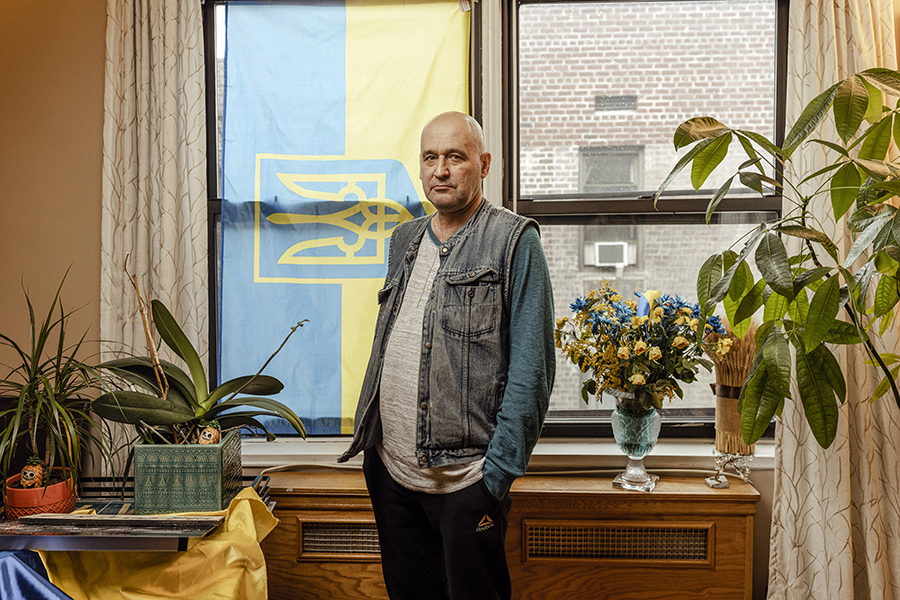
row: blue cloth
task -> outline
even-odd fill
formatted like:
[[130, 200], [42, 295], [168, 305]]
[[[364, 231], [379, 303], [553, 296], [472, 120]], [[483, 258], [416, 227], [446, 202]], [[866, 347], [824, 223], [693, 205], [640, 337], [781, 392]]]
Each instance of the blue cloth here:
[[0, 551], [0, 600], [71, 600], [70, 596], [63, 593], [47, 579], [47, 572], [39, 556], [34, 552], [20, 550], [16, 551]]

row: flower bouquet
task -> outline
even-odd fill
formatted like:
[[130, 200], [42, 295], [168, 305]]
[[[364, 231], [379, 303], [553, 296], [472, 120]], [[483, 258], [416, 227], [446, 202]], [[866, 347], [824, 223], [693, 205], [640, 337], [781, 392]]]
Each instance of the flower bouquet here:
[[684, 396], [679, 382], [689, 383], [695, 381], [700, 366], [712, 370], [712, 362], [704, 358], [704, 336], [710, 333], [726, 333], [717, 316], [705, 317], [697, 304], [692, 304], [677, 296], [663, 295], [654, 290], [635, 295], [636, 299], [625, 300], [605, 279], [599, 288], [571, 304], [575, 317], [558, 319], [555, 335], [556, 345], [583, 372], [594, 376], [583, 384], [582, 397], [587, 403], [590, 395], [600, 396], [603, 391], [619, 396], [633, 396], [633, 401], [619, 406], [637, 417], [662, 407], [664, 399]]

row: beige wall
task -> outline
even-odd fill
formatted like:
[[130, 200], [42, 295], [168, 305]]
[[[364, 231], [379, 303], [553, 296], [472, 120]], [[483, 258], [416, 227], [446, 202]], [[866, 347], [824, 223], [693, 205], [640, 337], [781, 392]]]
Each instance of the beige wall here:
[[[0, 332], [28, 343], [28, 315], [22, 292], [22, 282], [28, 289], [38, 313], [46, 310], [66, 269], [72, 267], [62, 295], [67, 308], [81, 307], [71, 321], [72, 334], [88, 331], [88, 339], [99, 338], [99, 284], [101, 164], [106, 0], [0, 0], [0, 225]], [[6, 363], [9, 353], [0, 353], [0, 360]]]

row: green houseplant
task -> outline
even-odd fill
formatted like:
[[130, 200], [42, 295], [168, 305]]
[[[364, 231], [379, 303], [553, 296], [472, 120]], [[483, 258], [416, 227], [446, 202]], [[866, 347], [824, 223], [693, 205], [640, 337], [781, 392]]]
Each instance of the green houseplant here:
[[[156, 299], [151, 304], [152, 323], [156, 325], [163, 342], [188, 366], [188, 372], [173, 364], [158, 358], [153, 341], [152, 324], [146, 320], [143, 302], [139, 302], [148, 340], [149, 357], [127, 357], [104, 362], [98, 367], [112, 376], [106, 384], [111, 388], [94, 402], [94, 411], [106, 419], [135, 426], [139, 441], [133, 448], [135, 492], [135, 512], [141, 514], [224, 509], [242, 487], [242, 473], [239, 429], [246, 428], [264, 432], [270, 441], [275, 438], [258, 418], [262, 416], [283, 418], [305, 439], [306, 431], [301, 421], [289, 407], [268, 397], [281, 391], [284, 385], [276, 378], [260, 374], [268, 362], [254, 375], [232, 379], [209, 391], [205, 372], [197, 352], [165, 306]], [[207, 435], [211, 426], [222, 430], [223, 437]], [[303, 323], [294, 326], [272, 358]]]
[[[7, 516], [12, 518], [38, 512], [69, 512], [73, 507], [80, 464], [90, 444], [108, 455], [109, 443], [100, 420], [91, 415], [92, 398], [100, 387], [96, 371], [77, 358], [84, 341], [84, 335], [73, 344], [67, 338], [70, 313], [64, 310], [60, 297], [65, 276], [58, 289], [45, 318], [37, 320], [29, 294], [24, 292], [30, 318], [30, 344], [20, 344], [7, 335], [0, 334], [0, 344], [11, 350], [16, 359], [15, 365], [3, 365], [8, 371], [0, 382], [0, 467], [5, 482], [4, 495]], [[11, 474], [15, 460], [30, 459], [43, 474], [43, 485], [33, 489], [19, 489], [19, 475]], [[51, 474], [60, 481], [52, 484]]]
[[[750, 325], [750, 317], [762, 309], [763, 321], [756, 333], [756, 355], [741, 394], [741, 430], [747, 444], [757, 441], [774, 415], [780, 414], [786, 399], [801, 401], [809, 427], [820, 445], [827, 448], [836, 437], [839, 403], [846, 399], [846, 382], [829, 344], [863, 345], [869, 358], [866, 362], [885, 374], [872, 400], [891, 390], [899, 407], [900, 399], [895, 379], [900, 368], [900, 356], [876, 351], [873, 332], [884, 332], [893, 321], [900, 294], [900, 217], [888, 200], [900, 194], [900, 165], [887, 157], [891, 146], [900, 142], [900, 106], [886, 107], [884, 95], [900, 96], [900, 72], [886, 69], [869, 69], [838, 82], [808, 103], [780, 146], [754, 132], [731, 128], [708, 116], [690, 119], [678, 127], [673, 138], [676, 149], [693, 146], [677, 163], [656, 193], [657, 199], [681, 170], [690, 165], [692, 186], [698, 190], [737, 143], [747, 159], [714, 194], [705, 213], [708, 221], [735, 179], [760, 194], [777, 193], [792, 207], [779, 218], [762, 224], [746, 236], [740, 253], [730, 249], [710, 256], [698, 274], [698, 296], [707, 316], [721, 303], [733, 330], [740, 338]], [[827, 195], [832, 209], [825, 220], [840, 226], [843, 218], [855, 238], [851, 248], [844, 253], [827, 233], [813, 210], [814, 203]], [[794, 174], [789, 168], [802, 145], [812, 143], [828, 149], [829, 164], [813, 172]], [[813, 138], [814, 131], [831, 113], [838, 139]], [[781, 236], [797, 237], [799, 250], [789, 255]], [[756, 281], [747, 261], [752, 257], [762, 278]], [[790, 381], [795, 380], [800, 398], [792, 398]]]

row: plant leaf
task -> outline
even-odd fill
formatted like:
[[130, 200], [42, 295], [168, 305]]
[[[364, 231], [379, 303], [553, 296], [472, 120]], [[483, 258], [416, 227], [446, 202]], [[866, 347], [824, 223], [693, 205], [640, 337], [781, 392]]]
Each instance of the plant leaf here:
[[838, 82], [811, 101], [805, 108], [785, 138], [783, 146], [784, 157], [790, 157], [793, 153], [817, 127], [828, 113], [840, 85]]
[[159, 300], [151, 300], [151, 310], [154, 323], [162, 339], [187, 365], [192, 379], [198, 403], [202, 404], [208, 397], [208, 387], [204, 369], [197, 352], [168, 310]]
[[811, 300], [803, 336], [804, 345], [808, 352], [813, 349], [823, 341], [839, 309], [840, 283], [838, 275], [832, 275], [818, 289]]
[[840, 83], [834, 98], [833, 109], [836, 129], [839, 136], [845, 144], [856, 134], [864, 118], [868, 104], [868, 96], [866, 88], [860, 77], [854, 75]]
[[268, 397], [240, 397], [220, 402], [213, 407], [207, 414], [206, 419], [210, 420], [229, 408], [249, 406], [269, 411], [275, 416], [283, 418], [304, 438], [306, 437], [306, 431], [304, 426], [292, 409], [278, 401], [269, 398]]
[[739, 324], [744, 322], [751, 318], [764, 303], [764, 291], [766, 288], [766, 283], [764, 279], [759, 279], [746, 295], [742, 298], [738, 307], [730, 321], [734, 330], [735, 322]]
[[812, 364], [817, 365], [817, 369], [828, 382], [831, 389], [835, 391], [839, 400], [843, 404], [846, 400], [846, 383], [838, 361], [830, 350], [824, 344], [820, 344], [811, 351], [807, 353], [811, 360]]
[[858, 194], [861, 183], [861, 178], [858, 170], [854, 163], [848, 161], [833, 175], [830, 181], [830, 190], [831, 202], [834, 213], [834, 218], [838, 219], [844, 215], [853, 205]]
[[780, 328], [776, 325], [771, 330], [763, 346], [763, 362], [770, 380], [775, 386], [780, 396], [790, 398], [791, 367], [792, 365], [790, 348]]
[[849, 269], [855, 260], [862, 254], [881, 232], [884, 227], [892, 227], [890, 220], [893, 216], [893, 212], [889, 212], [874, 219], [862, 230], [849, 251], [842, 266], [846, 269]]
[[827, 449], [832, 444], [836, 436], [838, 421], [838, 409], [835, 395], [826, 378], [822, 377], [819, 371], [820, 365], [813, 361], [807, 353], [798, 351], [796, 357], [796, 367], [798, 387], [806, 418], [812, 432], [820, 446]]
[[695, 190], [700, 189], [714, 169], [719, 165], [728, 153], [728, 149], [732, 139], [732, 135], [730, 131], [722, 135], [712, 139], [710, 144], [697, 154], [693, 161], [691, 175], [691, 183]]
[[702, 151], [715, 140], [707, 139], [699, 142], [684, 155], [679, 160], [659, 187], [654, 195], [654, 208], [662, 193], [684, 168], [689, 163], [693, 160], [698, 153]]
[[130, 391], [117, 391], [105, 393], [92, 402], [92, 410], [101, 417], [112, 421], [137, 425], [142, 422], [152, 425], [171, 425], [189, 421], [195, 417], [194, 411], [190, 404], [172, 388], [165, 400], [153, 395]]
[[883, 276], [880, 279], [876, 288], [873, 306], [874, 311], [872, 315], [876, 318], [881, 317], [891, 311], [897, 304], [900, 299], [900, 293], [898, 293], [898, 281], [895, 277], [889, 276]]
[[837, 247], [831, 239], [823, 232], [812, 228], [795, 225], [783, 225], [774, 229], [789, 236], [805, 239], [819, 243], [836, 261], [837, 259]]
[[858, 159], [863, 159], [881, 161], [885, 159], [889, 147], [892, 140], [892, 127], [893, 119], [891, 115], [887, 115], [880, 121], [875, 124], [866, 132], [866, 136], [858, 153]]
[[746, 444], [752, 444], [759, 440], [767, 428], [783, 398], [778, 391], [777, 385], [771, 379], [765, 366], [761, 363], [744, 387], [742, 392], [741, 423], [742, 434]]
[[881, 90], [876, 87], [864, 78], [862, 80], [866, 88], [868, 96], [868, 103], [866, 113], [864, 117], [866, 121], [873, 124], [881, 118], [884, 111], [883, 100], [883, 96]]
[[711, 255], [703, 264], [698, 272], [697, 286], [698, 302], [701, 307], [705, 307], [715, 286], [722, 277], [724, 272], [723, 261], [724, 261], [722, 253]]
[[788, 299], [781, 295], [775, 292], [773, 292], [765, 302], [764, 315], [764, 319], [766, 322], [775, 321], [782, 318], [785, 314], [790, 303]]
[[714, 118], [710, 117], [696, 117], [682, 123], [676, 130], [673, 141], [675, 149], [677, 150], [699, 140], [719, 137], [724, 132], [729, 131], [726, 126]]
[[794, 293], [793, 282], [786, 250], [779, 236], [774, 233], [767, 233], [762, 239], [756, 251], [755, 257], [757, 267], [768, 285], [777, 293], [789, 300], [793, 299]]
[[892, 92], [894, 96], [900, 96], [900, 74], [896, 71], [885, 68], [873, 68], [861, 72], [862, 77], [870, 82], [874, 82]]
[[246, 376], [240, 377], [227, 381], [216, 388], [210, 395], [208, 401], [210, 405], [214, 404], [224, 397], [234, 393], [241, 393], [249, 395], [261, 395], [265, 396], [279, 393], [284, 387], [281, 381], [273, 377], [265, 375], [259, 375], [255, 376]]
[[709, 224], [714, 212], [723, 198], [725, 197], [729, 190], [734, 177], [732, 176], [724, 182], [724, 184], [718, 189], [709, 202], [706, 212], [706, 223]]

